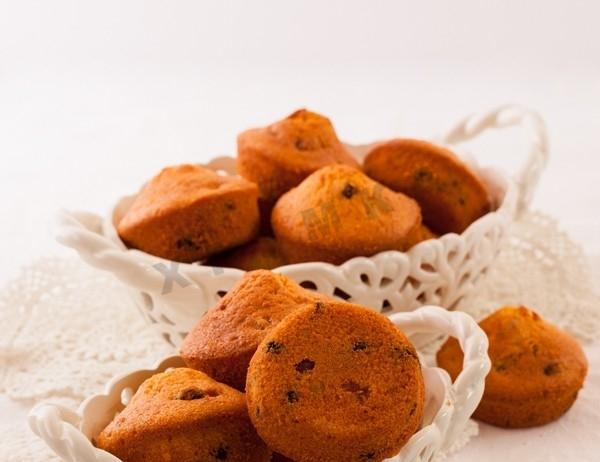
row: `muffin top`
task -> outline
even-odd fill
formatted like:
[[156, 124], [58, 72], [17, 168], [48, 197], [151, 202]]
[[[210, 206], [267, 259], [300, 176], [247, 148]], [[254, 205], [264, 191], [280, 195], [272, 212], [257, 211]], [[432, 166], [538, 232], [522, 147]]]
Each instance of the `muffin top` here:
[[145, 381], [138, 390], [130, 403], [106, 428], [98, 437], [100, 444], [116, 438], [130, 438], [134, 440], [148, 436], [150, 431], [157, 435], [175, 432], [187, 424], [196, 424], [204, 419], [209, 419], [219, 416], [245, 415], [245, 402], [244, 395], [236, 390], [213, 380], [204, 373], [186, 368], [176, 368], [155, 375]]
[[258, 194], [256, 185], [240, 177], [220, 175], [210, 169], [198, 165], [184, 164], [165, 168], [148, 183], [141, 190], [119, 224], [119, 228], [126, 228], [136, 223], [154, 218], [176, 210], [181, 210], [206, 198], [222, 195], [231, 192], [241, 191], [256, 195]]
[[284, 162], [291, 170], [296, 169], [300, 171], [313, 171], [328, 164], [343, 163], [358, 167], [358, 163], [345, 148], [338, 138], [331, 121], [326, 117], [302, 108], [287, 117], [268, 126], [249, 130], [239, 135], [238, 140], [241, 146], [249, 144], [271, 158], [272, 162]]
[[322, 168], [308, 177], [298, 186], [282, 196], [273, 210], [272, 223], [277, 239], [284, 238], [287, 242], [307, 244], [319, 248], [327, 249], [330, 254], [337, 254], [336, 262], [340, 263], [351, 257], [361, 255], [368, 256], [384, 250], [404, 250], [409, 246], [411, 234], [417, 231], [421, 223], [420, 208], [416, 201], [400, 193], [395, 192], [369, 178], [360, 171], [345, 165], [333, 165]]
[[[485, 398], [492, 400], [503, 400], [508, 396], [516, 400], [533, 399], [544, 394], [579, 389], [587, 372], [587, 361], [581, 347], [570, 335], [545, 321], [535, 312], [523, 306], [508, 306], [498, 310], [483, 320], [479, 324], [489, 337], [489, 348], [488, 353], [492, 362], [492, 368], [486, 379]], [[463, 355], [456, 340], [450, 338], [438, 353], [438, 361], [455, 379], [462, 366]]]
[[418, 201], [422, 210], [424, 222], [435, 232], [441, 234], [449, 232], [461, 233], [476, 219], [490, 211], [491, 207], [490, 196], [485, 186], [472, 169], [447, 148], [423, 140], [409, 139], [394, 139], [377, 145], [368, 153], [364, 161], [363, 168], [366, 174], [395, 191], [404, 193]]
[[317, 294], [302, 288], [286, 276], [265, 270], [250, 271], [213, 307], [202, 317], [198, 323], [186, 337], [180, 348], [181, 355], [188, 366], [206, 371], [217, 379], [243, 391], [246, 381], [246, 373], [250, 359], [265, 336], [287, 315], [302, 306], [312, 303]]
[[250, 364], [246, 389], [249, 413], [259, 433], [272, 448], [295, 460], [381, 460], [396, 453], [415, 431], [421, 421], [424, 399], [423, 379], [417, 353], [405, 335], [385, 317], [367, 308], [341, 301], [322, 299], [289, 315], [263, 340]]

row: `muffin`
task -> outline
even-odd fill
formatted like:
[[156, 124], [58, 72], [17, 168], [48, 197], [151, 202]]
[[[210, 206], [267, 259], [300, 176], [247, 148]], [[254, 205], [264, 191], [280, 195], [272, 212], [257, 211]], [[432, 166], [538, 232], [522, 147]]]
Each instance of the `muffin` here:
[[[486, 380], [484, 395], [473, 417], [496, 426], [510, 428], [532, 427], [545, 424], [558, 418], [570, 408], [583, 384], [587, 371], [587, 361], [579, 344], [566, 333], [541, 319], [539, 315], [524, 307], [503, 307], [479, 323], [489, 338], [489, 355], [493, 366]], [[448, 371], [454, 380], [461, 370], [463, 355], [456, 340], [450, 338], [437, 354], [438, 365]]]
[[395, 191], [404, 193], [417, 200], [422, 210], [424, 223], [436, 233], [441, 234], [452, 232], [461, 233], [475, 220], [490, 211], [491, 205], [489, 194], [486, 188], [473, 171], [448, 149], [425, 141], [410, 139], [396, 139], [378, 145], [368, 153], [364, 161], [363, 168], [367, 175]]
[[286, 276], [263, 270], [259, 270], [248, 273], [213, 307], [205, 314], [184, 340], [180, 348], [180, 353], [187, 366], [204, 372], [217, 380], [240, 390], [244, 390], [249, 362], [261, 341], [285, 316], [302, 306], [310, 304], [317, 295], [301, 287]]
[[266, 462], [270, 460], [271, 453], [257, 435], [248, 418], [244, 394], [211, 379], [203, 373], [184, 368], [177, 368], [155, 375], [144, 382], [126, 407], [100, 434], [95, 441], [97, 447], [111, 453], [124, 462], [162, 462], [166, 461], [189, 462], [220, 460], [243, 462]]
[[295, 112], [286, 118], [266, 127], [247, 130], [238, 136], [238, 148], [237, 169], [240, 175], [258, 185], [263, 208], [268, 210], [282, 194], [298, 184], [309, 175], [323, 166], [334, 164], [345, 164], [358, 168], [359, 164], [345, 148], [339, 140], [329, 119], [316, 113], [303, 109]]
[[182, 262], [192, 262], [202, 260], [221, 251], [243, 244], [251, 240], [257, 235], [259, 226], [259, 215], [257, 202], [258, 192], [257, 186], [239, 177], [222, 176], [209, 169], [194, 165], [180, 165], [172, 167], [165, 168], [144, 187], [117, 226], [118, 234], [126, 245], [166, 259]]
[[429, 229], [426, 225], [422, 224], [416, 231], [411, 234], [408, 245], [409, 248], [419, 243], [427, 240], [436, 239], [439, 237]]
[[336, 165], [322, 168], [308, 177], [298, 186], [281, 196], [272, 213], [272, 226], [282, 252], [290, 263], [320, 261], [338, 264], [357, 256], [369, 256], [385, 250], [407, 250], [421, 224], [421, 216], [418, 204], [412, 199], [400, 193], [394, 192], [369, 178], [360, 171], [348, 166]]
[[366, 308], [341, 301], [323, 299], [295, 311], [278, 324], [264, 339], [250, 363], [246, 388], [249, 415], [260, 436], [272, 450], [297, 462], [380, 461], [396, 454], [420, 426], [424, 403], [424, 383], [417, 353], [405, 335], [384, 316]]
[[286, 260], [282, 254], [276, 241], [273, 237], [261, 236], [249, 243], [217, 255], [213, 257], [209, 260], [208, 264], [212, 266], [237, 268], [247, 271], [262, 269], [270, 270], [287, 264]]

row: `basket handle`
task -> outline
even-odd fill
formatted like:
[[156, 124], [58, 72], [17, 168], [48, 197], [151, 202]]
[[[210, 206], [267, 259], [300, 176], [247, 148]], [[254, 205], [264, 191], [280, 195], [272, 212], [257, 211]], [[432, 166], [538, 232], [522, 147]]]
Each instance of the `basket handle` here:
[[[451, 312], [435, 306], [424, 306], [412, 312], [397, 313], [390, 316], [390, 320], [402, 329], [404, 333], [408, 335], [428, 333], [443, 334], [451, 336], [457, 339], [464, 354], [463, 367], [451, 386], [451, 394], [454, 398], [455, 406], [449, 422], [444, 440], [453, 441], [463, 428], [479, 404], [484, 390], [485, 378], [491, 367], [491, 362], [487, 353], [488, 347], [488, 338], [472, 317], [462, 312]], [[449, 382], [450, 378], [444, 370], [444, 375]]]
[[441, 138], [442, 143], [452, 145], [461, 143], [472, 139], [488, 129], [497, 128], [505, 128], [517, 126], [523, 126], [528, 129], [531, 137], [528, 156], [524, 164], [514, 178], [518, 191], [516, 215], [518, 216], [527, 209], [531, 201], [542, 171], [548, 162], [548, 137], [545, 123], [538, 113], [525, 107], [517, 105], [505, 105], [486, 112], [468, 116], [458, 123]]
[[32, 431], [39, 437], [59, 456], [66, 462], [80, 462], [84, 460], [88, 462], [122, 462], [117, 458], [108, 452], [97, 450], [78, 428], [81, 420], [79, 414], [67, 408], [58, 405], [42, 403], [34, 407], [29, 413], [28, 422]]
[[[157, 257], [153, 260], [144, 257], [143, 253], [119, 247], [116, 243], [101, 234], [102, 218], [95, 214], [84, 212], [69, 212], [64, 210], [59, 212], [56, 219], [57, 223], [56, 238], [58, 242], [77, 251], [84, 261], [95, 268], [111, 272], [126, 285], [134, 287], [141, 291], [152, 293], [160, 293], [164, 283], [164, 275], [159, 271], [153, 269], [152, 265], [161, 260]], [[164, 260], [164, 264], [168, 267], [172, 263]]]

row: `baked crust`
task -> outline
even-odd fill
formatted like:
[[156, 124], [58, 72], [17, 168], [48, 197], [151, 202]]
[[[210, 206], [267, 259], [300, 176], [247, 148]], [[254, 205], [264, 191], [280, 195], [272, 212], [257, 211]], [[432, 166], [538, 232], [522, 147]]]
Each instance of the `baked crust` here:
[[410, 139], [395, 139], [378, 145], [368, 153], [364, 161], [363, 168], [367, 175], [395, 191], [403, 193], [415, 199], [421, 207], [424, 221], [436, 234], [461, 233], [474, 221], [491, 210], [491, 203], [488, 191], [473, 171], [448, 149], [426, 141]]
[[[587, 371], [587, 360], [579, 344], [565, 332], [542, 320], [538, 314], [524, 307], [503, 307], [479, 323], [489, 338], [489, 355], [492, 362], [492, 368], [486, 379], [485, 391], [481, 402], [474, 414], [475, 418], [494, 425], [510, 428], [530, 427], [545, 424], [558, 418], [570, 408], [583, 384]], [[448, 371], [454, 380], [462, 367], [463, 355], [456, 340], [450, 338], [437, 353], [438, 365]]]
[[418, 428], [422, 418], [424, 402], [424, 385], [419, 361], [415, 349], [402, 332], [385, 317], [367, 308], [340, 301], [323, 298], [292, 313], [270, 332], [260, 345], [250, 364], [246, 388], [249, 416], [262, 439], [275, 451], [297, 462], [380, 461], [396, 454]]
[[302, 109], [279, 121], [265, 127], [252, 129], [242, 132], [238, 137], [238, 146], [237, 169], [240, 175], [257, 184], [260, 190], [261, 200], [268, 204], [273, 204], [284, 193], [301, 182], [306, 177], [323, 166], [334, 164], [345, 164], [359, 168], [359, 164], [345, 148], [339, 140], [329, 119], [316, 113]]
[[167, 461], [188, 462], [223, 460], [238, 462], [266, 462], [270, 460], [271, 453], [257, 435], [249, 420], [244, 394], [211, 379], [204, 373], [184, 368], [177, 368], [153, 376], [142, 384], [127, 407], [105, 428], [95, 440], [96, 446], [111, 453], [124, 462], [163, 462]]
[[322, 168], [308, 177], [298, 186], [282, 196], [277, 203], [272, 213], [272, 226], [282, 252], [290, 263], [318, 261], [340, 264], [355, 256], [370, 256], [385, 250], [407, 250], [414, 240], [414, 236], [421, 224], [420, 210], [416, 201], [400, 193], [396, 193], [369, 178], [360, 171], [348, 166], [336, 165]]
[[248, 272], [220, 301], [205, 314], [184, 340], [180, 348], [180, 353], [187, 366], [205, 372], [215, 379], [243, 391], [245, 386], [247, 369], [251, 359], [261, 341], [285, 316], [302, 306], [311, 303], [316, 294], [302, 288], [286, 276], [264, 270]]
[[259, 226], [258, 199], [258, 189], [255, 185], [241, 178], [220, 175], [209, 169], [194, 165], [180, 165], [165, 168], [144, 187], [118, 225], [117, 230], [122, 240], [129, 246], [166, 259], [183, 262], [199, 261], [219, 252], [245, 243], [251, 240], [257, 235]]

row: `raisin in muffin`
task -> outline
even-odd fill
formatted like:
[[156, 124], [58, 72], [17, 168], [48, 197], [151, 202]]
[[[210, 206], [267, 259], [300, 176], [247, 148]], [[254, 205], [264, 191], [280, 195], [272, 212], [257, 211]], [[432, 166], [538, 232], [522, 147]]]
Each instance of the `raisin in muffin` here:
[[358, 163], [344, 147], [339, 140], [329, 119], [316, 113], [305, 110], [299, 110], [284, 119], [265, 127], [248, 130], [238, 135], [238, 147], [237, 170], [245, 178], [259, 185], [261, 201], [264, 209], [268, 210], [282, 194], [298, 184], [311, 173], [326, 165], [333, 164], [347, 164], [358, 168]]
[[211, 379], [203, 373], [184, 368], [177, 368], [153, 376], [142, 384], [127, 407], [102, 431], [95, 441], [97, 447], [109, 452], [125, 462], [162, 462], [166, 461], [189, 462], [220, 460], [243, 462], [266, 462], [270, 460], [271, 453], [257, 435], [249, 420], [244, 394]]
[[300, 307], [311, 303], [318, 295], [303, 288], [287, 277], [283, 275], [264, 270], [259, 270], [248, 273], [213, 307], [204, 315], [181, 344], [180, 353], [187, 366], [205, 372], [215, 379], [240, 390], [244, 389], [248, 365], [259, 344], [270, 331], [275, 326], [287, 315]]
[[[542, 425], [558, 418], [570, 408], [583, 384], [587, 371], [587, 361], [581, 348], [575, 340], [566, 333], [541, 319], [537, 313], [522, 307], [503, 307], [479, 323], [489, 338], [489, 354], [493, 367], [487, 377], [483, 398], [473, 416], [480, 420], [500, 427], [515, 428]], [[437, 354], [438, 365], [447, 370], [454, 380], [461, 370], [463, 356], [457, 341], [450, 338]]]
[[119, 223], [117, 229], [122, 240], [129, 246], [166, 259], [184, 262], [192, 262], [202, 260], [209, 256], [252, 240], [258, 234], [259, 218], [257, 201], [258, 191], [257, 186], [239, 177], [222, 176], [209, 169], [194, 165], [181, 165], [165, 168], [144, 187]]
[[461, 233], [475, 220], [490, 211], [491, 205], [489, 194], [486, 188], [473, 171], [448, 149], [425, 141], [410, 139], [397, 139], [377, 145], [369, 152], [364, 160], [363, 169], [367, 175], [395, 191], [404, 193], [417, 200], [422, 210], [424, 223], [439, 235], [450, 232]]
[[209, 260], [208, 264], [212, 266], [237, 268], [247, 271], [262, 269], [270, 270], [288, 264], [280, 250], [277, 242], [274, 238], [266, 236], [261, 236], [249, 243], [217, 255], [213, 257]]
[[298, 186], [281, 196], [272, 213], [272, 226], [281, 250], [290, 263], [318, 261], [340, 264], [353, 257], [360, 256], [369, 256], [385, 250], [405, 250], [409, 248], [421, 224], [421, 216], [419, 206], [413, 199], [391, 190], [369, 178], [360, 171], [348, 166], [336, 165], [322, 168], [308, 177]]
[[396, 454], [419, 427], [422, 419], [424, 400], [424, 383], [417, 353], [405, 335], [384, 316], [361, 306], [323, 298], [292, 313], [270, 332], [260, 345], [250, 364], [246, 388], [248, 408], [251, 419], [261, 438], [275, 451], [297, 462], [346, 462], [381, 461]]

